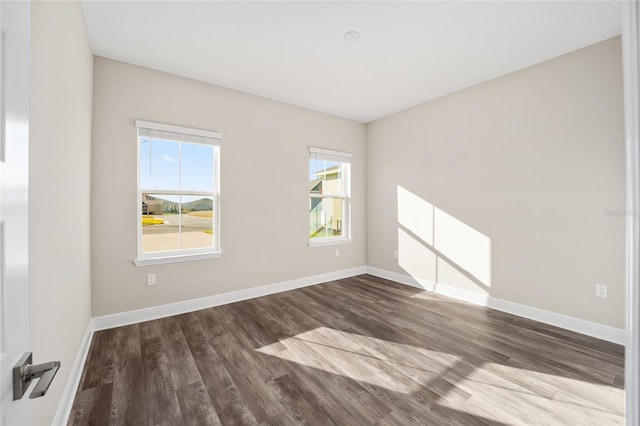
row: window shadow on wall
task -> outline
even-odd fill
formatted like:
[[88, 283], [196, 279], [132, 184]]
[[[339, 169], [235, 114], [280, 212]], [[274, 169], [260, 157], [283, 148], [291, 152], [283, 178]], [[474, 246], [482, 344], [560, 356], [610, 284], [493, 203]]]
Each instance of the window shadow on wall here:
[[432, 290], [436, 285], [447, 285], [485, 295], [490, 294], [491, 282], [491, 239], [467, 224], [430, 203], [398, 184], [397, 188], [398, 248], [398, 265], [420, 284]]

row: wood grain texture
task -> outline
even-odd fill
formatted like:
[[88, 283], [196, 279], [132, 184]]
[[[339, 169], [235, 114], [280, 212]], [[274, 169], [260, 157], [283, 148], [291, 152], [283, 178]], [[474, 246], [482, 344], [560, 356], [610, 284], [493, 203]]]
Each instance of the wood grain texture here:
[[367, 275], [360, 276], [149, 322], [97, 332], [94, 337], [68, 424], [72, 425], [413, 425], [624, 425], [624, 347]]

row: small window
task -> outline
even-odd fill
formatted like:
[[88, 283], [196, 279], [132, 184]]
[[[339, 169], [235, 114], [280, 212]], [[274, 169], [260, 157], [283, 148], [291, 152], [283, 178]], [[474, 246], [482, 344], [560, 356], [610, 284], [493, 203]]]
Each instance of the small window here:
[[314, 246], [350, 241], [350, 168], [351, 154], [347, 153], [316, 148], [310, 148], [309, 169], [309, 218], [310, 222], [309, 245]]
[[138, 132], [138, 212], [137, 216], [138, 242], [138, 255], [136, 265], [162, 263], [220, 256], [219, 183], [219, 153], [220, 133], [142, 121], [135, 121]]

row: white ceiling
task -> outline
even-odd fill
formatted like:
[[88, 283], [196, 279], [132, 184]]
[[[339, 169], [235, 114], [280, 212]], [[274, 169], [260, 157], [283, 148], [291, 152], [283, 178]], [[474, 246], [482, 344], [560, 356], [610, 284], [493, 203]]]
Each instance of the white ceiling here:
[[[524, 1], [360, 2], [278, 2], [90, 1], [84, 0], [83, 6], [92, 48], [96, 55], [156, 69], [363, 122], [369, 122], [398, 111], [589, 45], [620, 34], [620, 3], [616, 1]], [[351, 29], [360, 32], [359, 41], [348, 43], [342, 36]]]

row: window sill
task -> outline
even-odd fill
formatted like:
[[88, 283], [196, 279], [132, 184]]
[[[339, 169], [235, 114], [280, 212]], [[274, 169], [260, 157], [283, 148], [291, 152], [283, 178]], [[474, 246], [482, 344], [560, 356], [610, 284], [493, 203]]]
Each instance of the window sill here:
[[311, 240], [308, 242], [308, 246], [311, 247], [318, 247], [339, 244], [351, 243], [352, 242], [351, 238], [342, 238], [338, 239], [334, 239], [318, 241]]
[[200, 260], [222, 257], [222, 252], [211, 252], [213, 253], [194, 254], [174, 256], [163, 257], [159, 257], [146, 259], [136, 259], [132, 261], [137, 267], [141, 266], [156, 265], [161, 264], [182, 262]]

